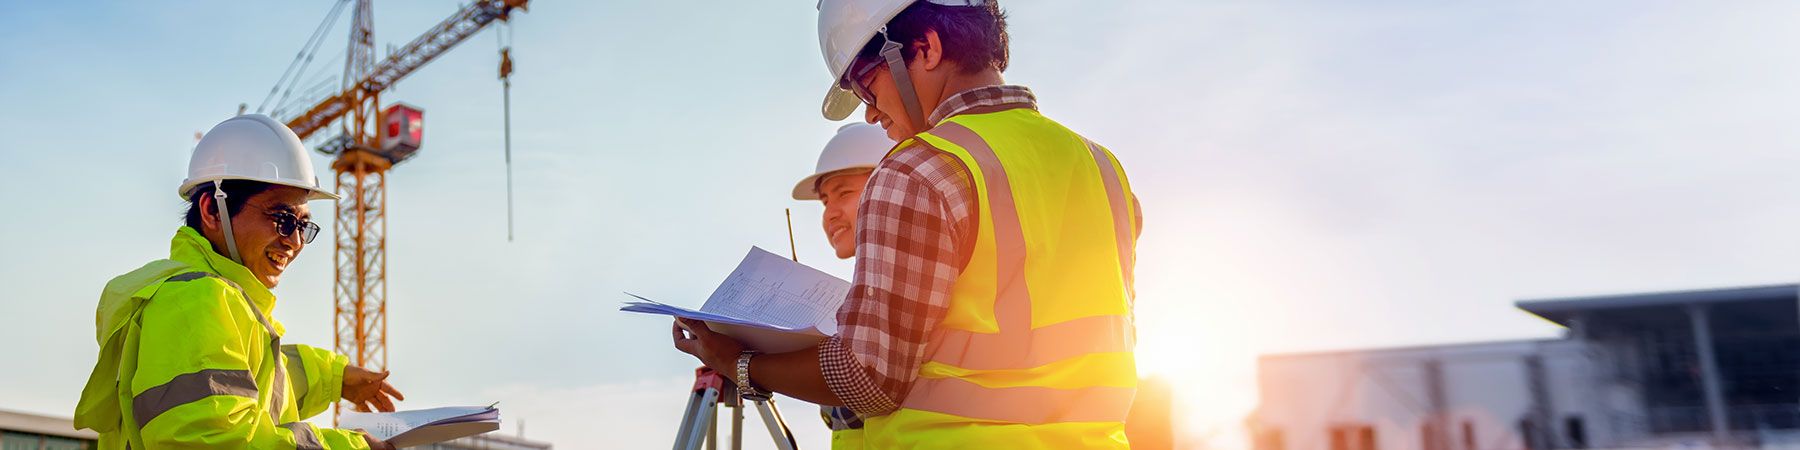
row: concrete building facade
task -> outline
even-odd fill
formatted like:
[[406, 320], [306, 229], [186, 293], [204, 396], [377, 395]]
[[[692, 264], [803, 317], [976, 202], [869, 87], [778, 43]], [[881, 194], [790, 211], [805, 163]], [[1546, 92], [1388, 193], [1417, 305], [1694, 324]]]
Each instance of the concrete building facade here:
[[1563, 338], [1263, 356], [1259, 361], [1260, 406], [1248, 421], [1257, 450], [1482, 450], [1604, 448], [1800, 448], [1800, 318], [1800, 284], [1523, 301], [1517, 307], [1567, 328]]
[[83, 450], [95, 448], [98, 435], [90, 430], [74, 430], [71, 419], [20, 412], [0, 410], [0, 450]]

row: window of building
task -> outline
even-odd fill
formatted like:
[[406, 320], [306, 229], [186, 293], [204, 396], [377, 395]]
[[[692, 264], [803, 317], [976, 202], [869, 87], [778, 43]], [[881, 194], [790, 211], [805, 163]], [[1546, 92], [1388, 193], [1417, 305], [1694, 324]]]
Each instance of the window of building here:
[[1285, 445], [1283, 433], [1278, 429], [1268, 429], [1260, 432], [1257, 436], [1255, 443], [1255, 450], [1285, 450]]
[[1529, 419], [1521, 419], [1517, 425], [1520, 444], [1526, 450], [1533, 450], [1541, 448], [1537, 443], [1535, 428]]
[[0, 431], [0, 450], [83, 450], [92, 447], [92, 441], [16, 431]]
[[1578, 449], [1583, 449], [1588, 448], [1587, 438], [1582, 416], [1570, 416], [1565, 419], [1564, 428], [1567, 441], [1571, 448]]
[[1462, 430], [1464, 450], [1478, 450], [1477, 443], [1478, 441], [1475, 432], [1475, 427], [1471, 421], [1464, 421], [1462, 424]]
[[1372, 426], [1352, 424], [1333, 426], [1330, 430], [1330, 450], [1377, 450], [1375, 430]]
[[1421, 448], [1425, 450], [1446, 450], [1438, 447], [1438, 442], [1434, 433], [1434, 427], [1430, 421], [1426, 421], [1420, 425], [1420, 436]]

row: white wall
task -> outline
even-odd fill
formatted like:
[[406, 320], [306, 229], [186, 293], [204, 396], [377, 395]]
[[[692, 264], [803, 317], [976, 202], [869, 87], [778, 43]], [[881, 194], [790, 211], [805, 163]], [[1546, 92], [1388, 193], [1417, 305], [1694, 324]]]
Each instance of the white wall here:
[[1624, 438], [1610, 422], [1616, 410], [1631, 410], [1635, 396], [1622, 386], [1606, 386], [1585, 343], [1574, 341], [1513, 341], [1502, 342], [1346, 352], [1266, 356], [1259, 361], [1259, 381], [1262, 403], [1251, 419], [1253, 430], [1280, 429], [1286, 450], [1328, 450], [1330, 429], [1335, 425], [1362, 424], [1375, 427], [1379, 450], [1417, 450], [1423, 448], [1422, 427], [1431, 411], [1427, 363], [1433, 360], [1441, 362], [1450, 449], [1465, 450], [1464, 423], [1473, 425], [1477, 450], [1524, 449], [1517, 426], [1520, 419], [1530, 417], [1532, 404], [1530, 376], [1525, 357], [1536, 355], [1542, 358], [1551, 410], [1553, 432], [1562, 443], [1564, 418], [1574, 415], [1582, 416], [1589, 445], [1606, 445]]

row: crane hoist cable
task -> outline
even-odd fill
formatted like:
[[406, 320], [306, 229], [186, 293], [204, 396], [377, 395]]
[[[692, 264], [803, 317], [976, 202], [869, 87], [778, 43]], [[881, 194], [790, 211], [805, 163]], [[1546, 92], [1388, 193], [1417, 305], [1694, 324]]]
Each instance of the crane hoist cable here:
[[[258, 106], [256, 112], [261, 113], [281, 88], [284, 82], [289, 82], [285, 94], [283, 94], [281, 102], [285, 102], [300, 77], [312, 60], [318, 48], [324, 42], [324, 37], [348, 3], [348, 0], [339, 0], [318, 26], [312, 34], [281, 77]], [[292, 75], [292, 82], [288, 81]]]
[[513, 220], [513, 195], [510, 141], [510, 76], [513, 70], [513, 65], [510, 53], [512, 36], [510, 23], [502, 23], [495, 33], [500, 47], [500, 56], [499, 77], [503, 84], [503, 107], [505, 163], [507, 191], [507, 219], [508, 241], [512, 242], [514, 233]]
[[[322, 99], [337, 95], [342, 90], [342, 85], [339, 80], [341, 73], [341, 68], [335, 70], [329, 66], [322, 66], [309, 76], [299, 76], [293, 81], [308, 80], [290, 86], [287, 93], [270, 109], [269, 116], [278, 118], [289, 117], [298, 113], [291, 113], [296, 108], [303, 108], [317, 103]], [[330, 61], [344, 59], [345, 51], [340, 50], [333, 56], [324, 60]]]

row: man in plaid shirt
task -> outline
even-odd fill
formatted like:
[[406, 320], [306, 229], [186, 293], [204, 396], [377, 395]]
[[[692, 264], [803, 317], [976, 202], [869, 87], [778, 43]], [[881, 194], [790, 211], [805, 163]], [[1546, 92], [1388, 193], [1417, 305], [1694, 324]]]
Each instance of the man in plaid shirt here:
[[[812, 349], [786, 353], [750, 355], [735, 339], [709, 331], [701, 322], [679, 319], [673, 334], [676, 347], [699, 358], [707, 366], [728, 375], [746, 368], [750, 385], [823, 405], [847, 406], [866, 418], [895, 412], [911, 390], [926, 356], [926, 347], [947, 311], [955, 284], [973, 254], [982, 212], [970, 168], [952, 154], [912, 141], [891, 152], [872, 172], [859, 204], [855, 241], [856, 259], [851, 291], [837, 314], [840, 331]], [[977, 6], [946, 6], [922, 0], [904, 7], [882, 29], [888, 40], [906, 43], [903, 84], [878, 54], [879, 35], [842, 71], [841, 84], [864, 102], [866, 121], [883, 126], [890, 138], [901, 141], [957, 115], [1011, 108], [1036, 108], [1036, 99], [1028, 88], [1004, 84], [1000, 74], [1008, 62], [1005, 16], [992, 1]], [[1129, 200], [1134, 236], [1142, 219], [1134, 196]], [[906, 102], [903, 96], [916, 96], [916, 102]]]

